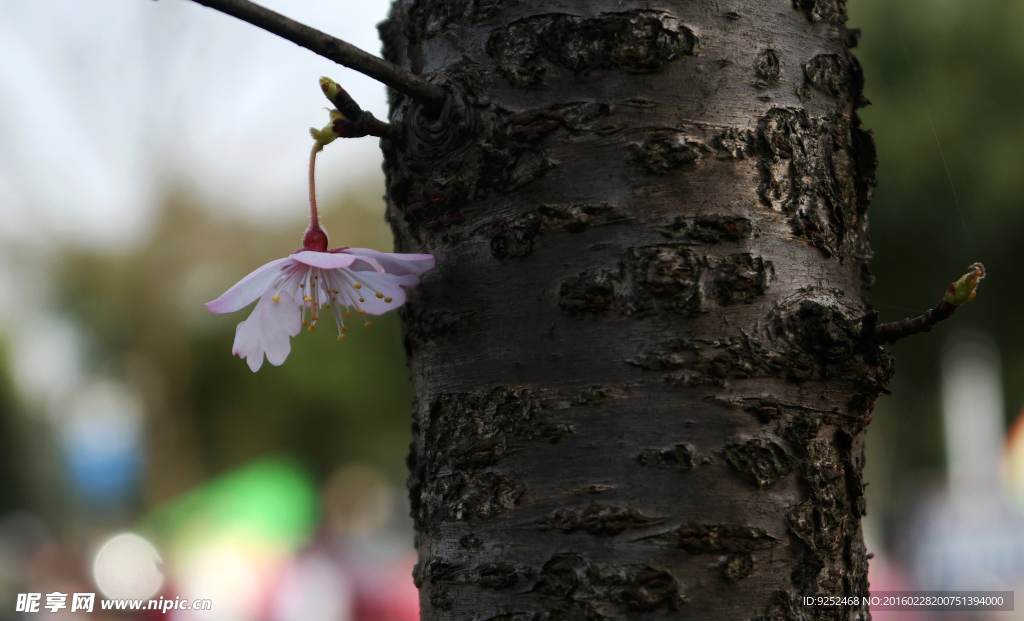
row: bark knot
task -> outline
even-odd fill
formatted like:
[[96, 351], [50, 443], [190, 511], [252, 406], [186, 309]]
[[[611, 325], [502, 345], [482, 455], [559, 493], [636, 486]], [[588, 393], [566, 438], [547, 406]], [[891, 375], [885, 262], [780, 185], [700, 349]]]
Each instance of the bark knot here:
[[692, 53], [697, 40], [691, 29], [664, 13], [650, 10], [636, 10], [616, 13], [604, 13], [596, 17], [586, 18], [556, 13], [537, 15], [520, 20], [496, 31], [488, 39], [487, 50], [506, 79], [516, 86], [533, 88], [542, 87], [546, 78], [561, 74], [585, 75], [597, 70], [619, 70], [638, 73], [653, 72], [679, 57]]

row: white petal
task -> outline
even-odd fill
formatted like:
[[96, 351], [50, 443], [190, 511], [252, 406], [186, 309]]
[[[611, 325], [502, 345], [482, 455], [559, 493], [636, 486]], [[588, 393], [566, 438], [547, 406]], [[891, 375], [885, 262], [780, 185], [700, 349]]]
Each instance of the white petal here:
[[221, 314], [234, 312], [243, 308], [264, 294], [281, 273], [286, 264], [292, 261], [291, 257], [286, 257], [266, 264], [256, 269], [237, 283], [215, 300], [204, 304], [210, 311]]
[[290, 353], [290, 339], [301, 331], [301, 312], [296, 301], [284, 291], [277, 293], [279, 300], [275, 302], [272, 298], [274, 292], [268, 291], [259, 301], [247, 320], [240, 323], [237, 327], [232, 353], [245, 359], [254, 373], [262, 366], [264, 355], [273, 365], [278, 366], [283, 363]]
[[248, 365], [252, 372], [257, 372], [262, 365], [264, 360], [264, 352], [259, 347], [258, 343], [251, 343], [252, 337], [251, 330], [246, 328], [247, 321], [242, 321], [236, 327], [236, 334], [232, 351], [233, 355], [239, 355], [239, 357], [246, 360]]

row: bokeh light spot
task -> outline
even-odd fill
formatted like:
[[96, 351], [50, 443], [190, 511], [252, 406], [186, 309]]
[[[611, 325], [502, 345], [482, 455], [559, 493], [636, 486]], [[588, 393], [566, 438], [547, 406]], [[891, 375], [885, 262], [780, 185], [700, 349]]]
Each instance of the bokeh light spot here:
[[148, 599], [157, 593], [163, 585], [164, 576], [162, 566], [162, 560], [157, 550], [149, 541], [134, 533], [123, 533], [113, 537], [102, 546], [96, 556], [93, 569], [95, 582], [103, 595], [109, 599]]

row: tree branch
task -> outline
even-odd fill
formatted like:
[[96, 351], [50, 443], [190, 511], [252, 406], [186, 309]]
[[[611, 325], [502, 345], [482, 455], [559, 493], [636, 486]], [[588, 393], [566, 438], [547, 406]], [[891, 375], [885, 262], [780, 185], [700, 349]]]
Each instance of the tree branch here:
[[348, 43], [290, 19], [280, 14], [245, 0], [192, 0], [197, 3], [227, 14], [277, 35], [333, 61], [364, 74], [406, 95], [425, 106], [432, 112], [439, 112], [446, 97], [445, 90], [394, 64], [372, 55]]
[[985, 277], [985, 269], [981, 263], [976, 263], [971, 266], [970, 271], [949, 287], [945, 295], [936, 306], [917, 318], [908, 318], [898, 322], [885, 324], [875, 327], [874, 322], [877, 318], [877, 313], [872, 313], [865, 317], [865, 332], [873, 343], [881, 345], [894, 342], [903, 338], [930, 331], [939, 322], [951, 316], [958, 307], [974, 298], [978, 282]]

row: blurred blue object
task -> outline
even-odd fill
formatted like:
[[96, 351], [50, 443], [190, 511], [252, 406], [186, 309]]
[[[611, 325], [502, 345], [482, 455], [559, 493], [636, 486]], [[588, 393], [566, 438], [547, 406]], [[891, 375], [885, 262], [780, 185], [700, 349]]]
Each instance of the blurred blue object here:
[[68, 422], [62, 432], [62, 450], [67, 471], [67, 478], [76, 493], [88, 501], [103, 503], [116, 503], [129, 499], [139, 486], [143, 461], [141, 410], [126, 388], [118, 384], [107, 382], [97, 382], [77, 397], [70, 410]]
[[124, 499], [138, 487], [142, 456], [137, 444], [130, 445], [124, 444], [97, 448], [86, 443], [81, 443], [64, 447], [69, 477], [76, 490], [88, 499], [102, 501], [114, 501]]

